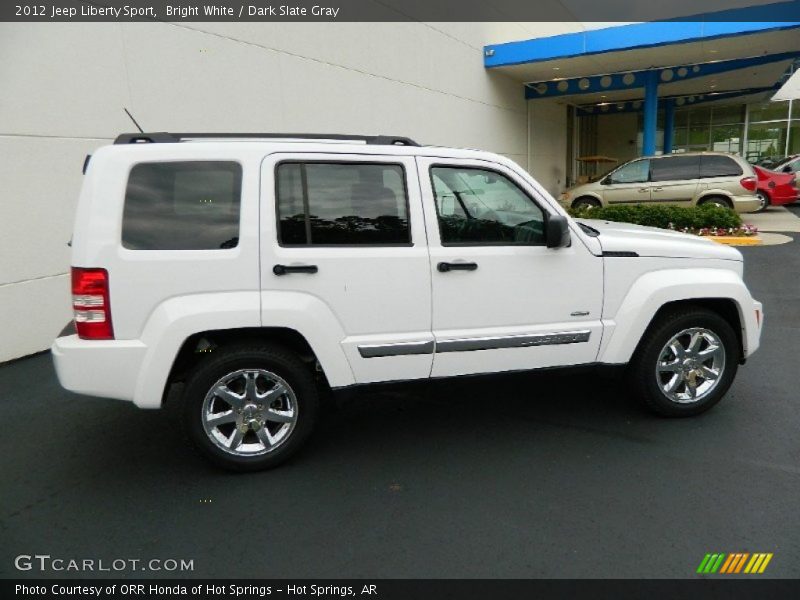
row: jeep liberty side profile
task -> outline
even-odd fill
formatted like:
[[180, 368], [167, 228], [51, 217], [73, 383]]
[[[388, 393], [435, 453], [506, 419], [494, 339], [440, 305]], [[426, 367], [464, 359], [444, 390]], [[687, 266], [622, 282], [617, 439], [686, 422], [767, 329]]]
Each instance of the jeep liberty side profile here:
[[630, 391], [658, 414], [677, 417], [699, 414], [717, 403], [729, 388], [739, 367], [758, 347], [764, 312], [742, 281], [743, 259], [737, 250], [693, 236], [646, 227], [572, 218], [529, 174], [508, 158], [482, 151], [422, 146], [404, 137], [291, 134], [125, 134], [87, 159], [72, 241], [72, 295], [74, 319], [51, 346], [60, 385], [78, 393], [130, 401], [140, 408], [160, 408], [173, 384], [182, 383], [183, 420], [192, 442], [207, 458], [231, 470], [255, 470], [278, 465], [299, 449], [312, 431], [324, 392], [366, 384], [587, 365], [623, 367]]

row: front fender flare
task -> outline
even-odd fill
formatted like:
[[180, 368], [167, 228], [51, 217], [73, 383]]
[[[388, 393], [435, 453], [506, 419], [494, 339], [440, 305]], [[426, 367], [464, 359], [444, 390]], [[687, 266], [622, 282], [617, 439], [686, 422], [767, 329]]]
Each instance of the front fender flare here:
[[671, 302], [706, 299], [719, 299], [732, 300], [737, 307], [742, 330], [743, 356], [748, 356], [758, 348], [760, 324], [756, 320], [754, 309], [755, 303], [743, 281], [735, 272], [723, 269], [687, 269], [668, 269], [649, 272], [638, 278], [630, 288], [615, 315], [610, 318], [604, 315], [604, 336], [598, 355], [598, 362], [612, 364], [623, 364], [629, 362], [642, 337], [660, 308]]

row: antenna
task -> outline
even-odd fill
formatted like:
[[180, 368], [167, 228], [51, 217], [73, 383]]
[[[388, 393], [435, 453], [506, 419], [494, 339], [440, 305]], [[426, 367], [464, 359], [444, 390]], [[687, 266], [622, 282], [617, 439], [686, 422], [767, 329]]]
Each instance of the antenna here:
[[125, 112], [137, 128], [138, 129], [140, 133], [144, 133], [143, 129], [141, 127], [126, 107], [123, 107], [123, 108]]

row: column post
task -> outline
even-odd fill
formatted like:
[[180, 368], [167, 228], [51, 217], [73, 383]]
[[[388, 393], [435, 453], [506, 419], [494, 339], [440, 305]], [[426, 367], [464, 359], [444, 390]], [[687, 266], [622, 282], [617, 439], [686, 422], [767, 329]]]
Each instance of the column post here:
[[645, 75], [645, 94], [643, 124], [643, 145], [642, 152], [644, 156], [650, 156], [655, 154], [656, 146], [657, 111], [658, 99], [658, 84], [659, 70], [650, 70]]

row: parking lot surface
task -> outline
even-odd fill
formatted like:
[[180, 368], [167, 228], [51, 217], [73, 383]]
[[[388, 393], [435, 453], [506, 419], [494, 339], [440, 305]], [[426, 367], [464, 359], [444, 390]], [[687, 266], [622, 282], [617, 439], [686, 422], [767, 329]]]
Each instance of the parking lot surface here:
[[[389, 392], [363, 394], [328, 412], [313, 440], [292, 462], [274, 471], [239, 476], [218, 471], [193, 454], [182, 437], [175, 405], [163, 411], [142, 411], [126, 403], [72, 395], [58, 387], [49, 355], [43, 354], [0, 366], [0, 420], [3, 424], [0, 507], [0, 577], [42, 577], [42, 572], [14, 570], [14, 556], [39, 553], [67, 559], [193, 559], [194, 570], [188, 573], [134, 572], [133, 576], [378, 578], [691, 577], [708, 552], [774, 552], [765, 576], [800, 577], [800, 520], [797, 513], [800, 482], [800, 417], [796, 365], [800, 351], [800, 244], [794, 243], [745, 249], [745, 278], [755, 297], [765, 304], [766, 320], [761, 349], [741, 370], [728, 396], [713, 410], [696, 418], [670, 420], [653, 417], [626, 398], [621, 384], [584, 375], [535, 374], [400, 387]], [[57, 573], [52, 576], [129, 576], [133, 573]]]

